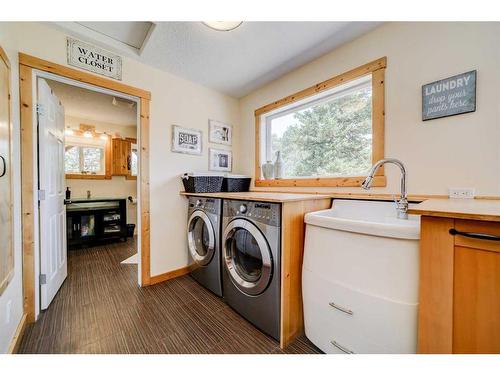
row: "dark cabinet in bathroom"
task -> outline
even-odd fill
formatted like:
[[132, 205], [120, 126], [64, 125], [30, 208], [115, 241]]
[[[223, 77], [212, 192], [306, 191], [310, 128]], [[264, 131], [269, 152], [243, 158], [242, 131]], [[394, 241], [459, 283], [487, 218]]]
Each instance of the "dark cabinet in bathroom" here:
[[122, 240], [126, 240], [127, 234], [126, 225], [127, 221], [126, 214], [126, 199], [78, 199], [76, 200], [67, 201], [67, 243], [68, 249], [73, 249], [85, 246], [90, 246], [95, 245], [103, 241]]

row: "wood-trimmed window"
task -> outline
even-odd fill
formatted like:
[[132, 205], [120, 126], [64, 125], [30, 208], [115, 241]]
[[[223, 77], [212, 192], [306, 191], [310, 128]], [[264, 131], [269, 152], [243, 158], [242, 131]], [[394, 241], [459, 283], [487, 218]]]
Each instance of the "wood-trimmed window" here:
[[111, 152], [110, 137], [105, 134], [99, 134], [91, 132], [92, 138], [85, 138], [83, 131], [73, 130], [74, 136], [70, 136], [66, 135], [65, 146], [65, 179], [111, 179]]
[[[256, 138], [255, 186], [266, 187], [351, 187], [360, 186], [370, 166], [384, 157], [384, 77], [387, 58], [383, 57], [255, 110]], [[282, 179], [263, 179], [261, 167], [268, 159], [274, 162], [276, 150], [281, 151], [285, 162], [284, 175]], [[386, 186], [386, 181], [383, 168], [380, 168], [371, 186]]]

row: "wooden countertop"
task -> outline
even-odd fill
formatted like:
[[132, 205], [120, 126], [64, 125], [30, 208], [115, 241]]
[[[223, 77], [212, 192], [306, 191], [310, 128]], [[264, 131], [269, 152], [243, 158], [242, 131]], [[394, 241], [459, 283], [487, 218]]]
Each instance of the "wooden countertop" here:
[[495, 221], [500, 222], [500, 200], [480, 199], [428, 199], [408, 210], [408, 213], [429, 216], [465, 219], [488, 221]]
[[179, 194], [186, 196], [194, 196], [218, 198], [242, 200], [269, 202], [275, 202], [279, 203], [288, 202], [312, 200], [331, 199], [330, 195], [314, 194], [284, 193], [249, 191], [251, 192], [237, 192], [233, 193], [229, 192], [211, 193], [190, 193], [182, 192]]

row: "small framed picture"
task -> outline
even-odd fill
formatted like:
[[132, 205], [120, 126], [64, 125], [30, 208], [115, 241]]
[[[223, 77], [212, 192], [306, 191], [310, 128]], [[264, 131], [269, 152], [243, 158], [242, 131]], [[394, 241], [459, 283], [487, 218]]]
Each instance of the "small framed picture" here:
[[184, 128], [176, 125], [172, 125], [172, 151], [174, 152], [198, 155], [202, 154], [202, 130]]
[[209, 120], [209, 142], [214, 143], [226, 145], [232, 145], [232, 126], [223, 123], [218, 121], [213, 120]]
[[211, 148], [209, 150], [209, 170], [216, 171], [221, 171], [230, 172], [232, 169], [232, 152], [228, 150], [215, 149]]

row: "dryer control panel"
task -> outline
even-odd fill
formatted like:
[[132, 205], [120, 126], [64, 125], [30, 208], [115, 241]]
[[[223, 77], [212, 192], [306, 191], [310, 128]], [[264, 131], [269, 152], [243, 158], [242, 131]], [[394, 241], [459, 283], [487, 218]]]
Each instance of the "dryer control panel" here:
[[218, 215], [220, 212], [221, 200], [219, 199], [199, 197], [191, 196], [193, 197], [189, 197], [189, 210], [192, 211], [196, 209], [200, 209], [206, 212], [211, 213]]
[[239, 217], [243, 217], [269, 225], [279, 227], [281, 224], [281, 204], [277, 203], [246, 201], [228, 200], [224, 200], [223, 207], [223, 216], [232, 218]]

